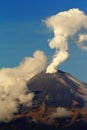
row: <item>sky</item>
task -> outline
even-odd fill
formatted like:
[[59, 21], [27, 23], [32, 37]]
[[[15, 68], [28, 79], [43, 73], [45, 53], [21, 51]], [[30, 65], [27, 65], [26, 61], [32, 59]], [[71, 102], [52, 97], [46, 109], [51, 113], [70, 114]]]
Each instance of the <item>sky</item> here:
[[[0, 1], [0, 68], [10, 67], [14, 67], [18, 65], [22, 60], [23, 58], [28, 56], [32, 56], [35, 51], [38, 50], [44, 51], [47, 56], [50, 62], [55, 51], [51, 49], [50, 48], [48, 44], [48, 39], [52, 38], [53, 34], [46, 26], [43, 22], [46, 18], [56, 14], [60, 12], [66, 11], [73, 8], [77, 8], [83, 11], [87, 16], [87, 1], [85, 0], [59, 0], [11, 0], [2, 0], [4, 1]], [[73, 45], [73, 41], [70, 41], [69, 46], [69, 51], [70, 55], [69, 59], [60, 65], [59, 68], [61, 70], [69, 73], [74, 76], [78, 79], [82, 81], [87, 83], [87, 51], [84, 51], [79, 48], [74, 44]]]

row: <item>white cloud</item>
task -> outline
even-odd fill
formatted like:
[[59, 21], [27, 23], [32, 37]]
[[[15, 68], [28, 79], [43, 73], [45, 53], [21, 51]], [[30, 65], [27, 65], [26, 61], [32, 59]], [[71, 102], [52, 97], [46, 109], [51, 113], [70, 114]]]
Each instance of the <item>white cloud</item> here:
[[29, 92], [28, 88], [26, 86], [27, 80], [28, 80], [36, 74], [42, 71], [46, 68], [47, 63], [47, 59], [45, 54], [41, 51], [39, 51], [39, 50], [34, 53], [33, 57], [28, 57], [24, 58], [24, 59], [20, 64], [20, 65], [14, 68], [4, 68], [0, 69], [0, 121], [9, 121], [12, 117], [13, 119], [14, 113], [18, 112], [18, 108], [20, 104], [21, 104], [25, 106], [31, 106], [34, 95], [33, 93]]
[[55, 111], [52, 115], [53, 118], [59, 117], [57, 118], [70, 117], [71, 117], [71, 111], [67, 109], [62, 107], [58, 107], [56, 111], [56, 113]]

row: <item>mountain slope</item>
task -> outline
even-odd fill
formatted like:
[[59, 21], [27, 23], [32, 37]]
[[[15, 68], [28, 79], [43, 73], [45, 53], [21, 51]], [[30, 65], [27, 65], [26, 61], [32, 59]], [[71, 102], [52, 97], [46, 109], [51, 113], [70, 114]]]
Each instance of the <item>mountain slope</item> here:
[[75, 101], [79, 103], [77, 103], [77, 107], [84, 107], [86, 105], [87, 89], [87, 84], [81, 82], [76, 79], [69, 74], [61, 71], [60, 70], [56, 72], [58, 73], [56, 73], [52, 74], [43, 72], [38, 74], [29, 80], [27, 85], [30, 91], [34, 92], [35, 94], [35, 100], [34, 102], [38, 104], [39, 103], [44, 101], [45, 102], [47, 106], [52, 107], [52, 106], [55, 107], [62, 107], [71, 108], [72, 106], [73, 101], [75, 100]]

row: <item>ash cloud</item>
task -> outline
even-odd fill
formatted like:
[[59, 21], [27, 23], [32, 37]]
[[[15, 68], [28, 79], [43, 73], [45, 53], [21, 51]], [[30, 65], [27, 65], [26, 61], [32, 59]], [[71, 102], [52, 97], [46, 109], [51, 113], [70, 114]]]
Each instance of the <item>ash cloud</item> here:
[[77, 46], [84, 50], [87, 50], [87, 46], [85, 45], [84, 44], [84, 43], [87, 39], [87, 15], [85, 15], [83, 11], [81, 11], [78, 9], [70, 9], [70, 10], [62, 12], [59, 13], [48, 18], [44, 21], [48, 28], [49, 28], [53, 31], [54, 35], [55, 36], [51, 39], [50, 40], [49, 45], [51, 49], [55, 48], [56, 50], [52, 63], [49, 65], [46, 72], [49, 73], [55, 73], [57, 71], [57, 67], [69, 57], [68, 49], [69, 51], [68, 43], [68, 39], [73, 40], [73, 42], [77, 44]]
[[33, 57], [27, 57], [21, 62], [19, 66], [12, 68], [4, 68], [0, 69], [0, 121], [2, 121], [6, 122], [10, 120], [14, 117], [14, 113], [17, 113], [19, 108], [20, 104], [26, 106], [30, 106], [32, 105], [32, 101], [34, 97], [34, 94], [30, 92], [26, 86], [27, 80], [28, 80], [36, 74], [42, 71], [46, 68], [47, 61], [47, 57], [46, 56], [43, 52], [38, 50], [33, 55]]

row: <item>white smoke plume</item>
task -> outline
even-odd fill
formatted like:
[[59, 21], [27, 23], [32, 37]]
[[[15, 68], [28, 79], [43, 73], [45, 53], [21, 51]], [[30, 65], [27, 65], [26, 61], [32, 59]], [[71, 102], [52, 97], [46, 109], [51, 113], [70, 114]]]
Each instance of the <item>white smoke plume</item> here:
[[85, 13], [83, 12], [78, 9], [70, 9], [70, 10], [62, 12], [59, 13], [48, 18], [44, 21], [47, 26], [47, 27], [51, 28], [54, 34], [54, 37], [50, 40], [49, 44], [50, 48], [54, 48], [56, 49], [56, 53], [51, 64], [47, 67], [47, 71], [45, 72], [49, 73], [53, 73], [57, 71], [57, 69], [58, 65], [66, 60], [69, 56], [68, 49], [69, 49], [68, 44], [68, 40], [73, 40], [81, 49], [86, 50], [87, 50], [87, 46], [86, 45], [85, 46], [83, 42], [87, 40], [87, 35], [85, 34], [87, 31], [87, 15], [83, 14]]
[[13, 118], [14, 114], [18, 112], [18, 106], [19, 108], [20, 104], [26, 106], [30, 106], [32, 105], [32, 101], [34, 97], [34, 94], [30, 92], [29, 91], [26, 85], [27, 81], [28, 80], [36, 74], [42, 71], [46, 68], [47, 60], [46, 55], [41, 51], [36, 51], [33, 56], [34, 57], [26, 57], [20, 64], [20, 65], [14, 68], [4, 68], [0, 69], [0, 121], [8, 121]]
[[87, 39], [87, 35], [85, 34], [79, 34], [78, 39], [76, 42], [81, 49], [82, 47], [82, 49], [87, 51], [87, 46], [85, 45], [83, 45], [83, 41], [84, 43]]
[[62, 107], [58, 107], [56, 111], [57, 112], [55, 112], [52, 114], [52, 118], [60, 118], [67, 117], [71, 117], [72, 112], [71, 111], [67, 109]]

